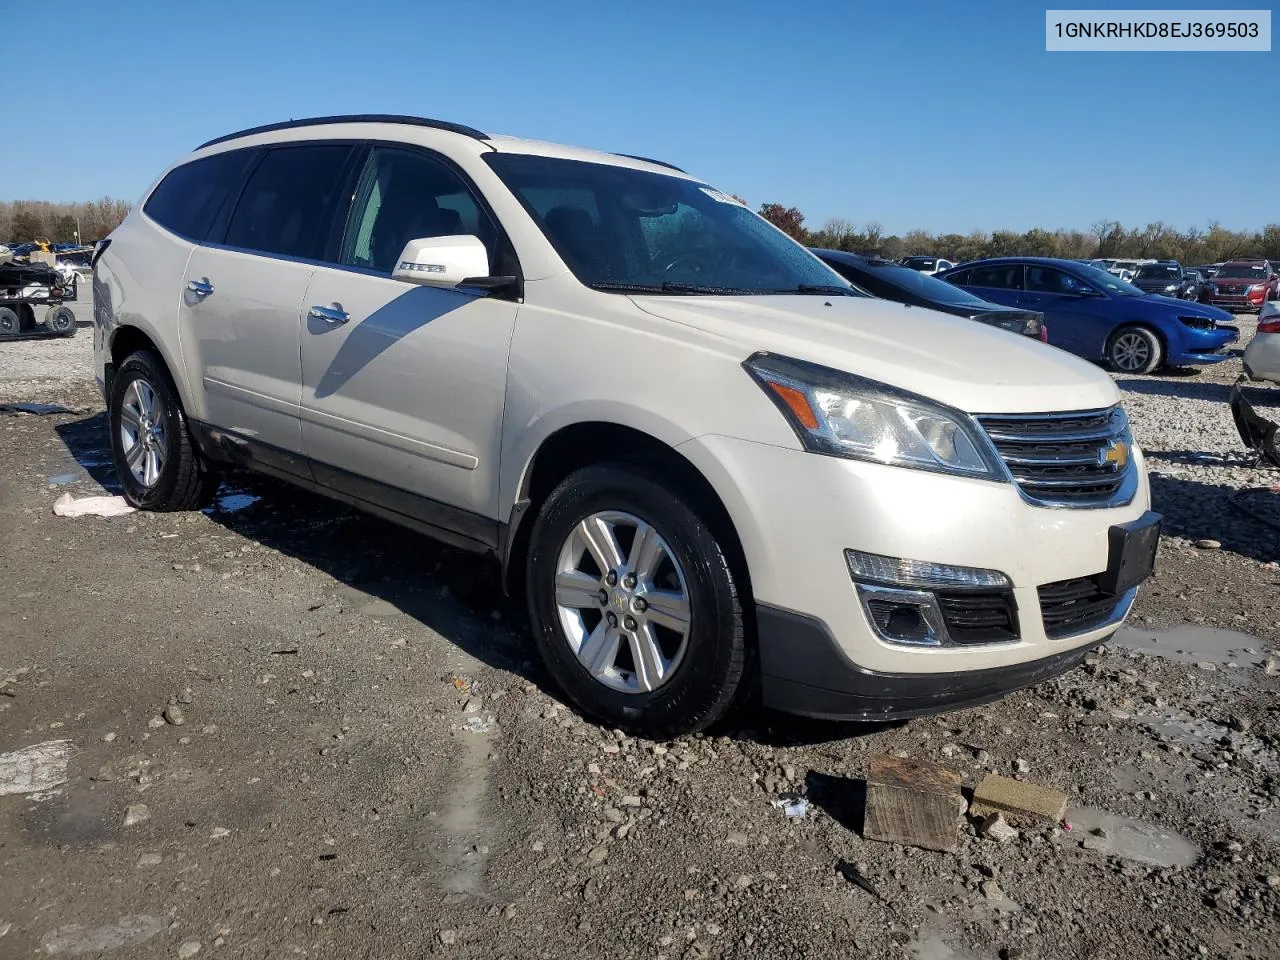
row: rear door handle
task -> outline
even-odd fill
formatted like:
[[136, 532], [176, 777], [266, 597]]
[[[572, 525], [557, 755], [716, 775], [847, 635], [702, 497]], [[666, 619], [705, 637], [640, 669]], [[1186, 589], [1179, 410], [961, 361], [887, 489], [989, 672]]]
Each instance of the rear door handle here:
[[208, 282], [207, 277], [200, 280], [191, 280], [187, 282], [187, 290], [202, 298], [208, 296], [214, 292], [212, 284]]
[[309, 310], [309, 318], [320, 320], [331, 326], [338, 326], [346, 323], [350, 319], [349, 314], [342, 310], [340, 306], [336, 304], [332, 307], [312, 306]]

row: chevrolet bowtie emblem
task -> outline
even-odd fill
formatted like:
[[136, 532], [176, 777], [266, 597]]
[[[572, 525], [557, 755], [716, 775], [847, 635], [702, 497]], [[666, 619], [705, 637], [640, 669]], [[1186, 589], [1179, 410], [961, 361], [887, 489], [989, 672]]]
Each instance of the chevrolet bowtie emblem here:
[[1099, 466], [1112, 465], [1117, 472], [1124, 470], [1129, 461], [1130, 455], [1129, 445], [1122, 439], [1112, 439], [1107, 446], [1101, 449], [1098, 454]]

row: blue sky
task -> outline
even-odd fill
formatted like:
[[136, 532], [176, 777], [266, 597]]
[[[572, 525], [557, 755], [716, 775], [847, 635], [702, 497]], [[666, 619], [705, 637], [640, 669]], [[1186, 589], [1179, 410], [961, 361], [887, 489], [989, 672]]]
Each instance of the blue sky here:
[[[408, 113], [454, 120], [487, 130], [667, 159], [758, 205], [766, 200], [800, 207], [812, 228], [832, 217], [880, 222], [888, 231], [1079, 227], [1100, 219], [1253, 229], [1280, 218], [1280, 53], [1045, 53], [1043, 4], [710, 0], [481, 2], [281, 0], [61, 1], [44, 27], [55, 29], [56, 43], [8, 44], [3, 72], [23, 109], [24, 137], [0, 137], [0, 199], [82, 200], [110, 194], [134, 200], [161, 168], [205, 139], [252, 125], [293, 117], [360, 112]], [[63, 83], [62, 63], [83, 66], [82, 81], [42, 97], [42, 88]]]

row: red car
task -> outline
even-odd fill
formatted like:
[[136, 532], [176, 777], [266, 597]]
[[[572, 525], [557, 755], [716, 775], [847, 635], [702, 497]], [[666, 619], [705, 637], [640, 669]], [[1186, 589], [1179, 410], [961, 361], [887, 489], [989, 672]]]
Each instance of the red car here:
[[1265, 259], [1243, 259], [1230, 261], [1224, 264], [1202, 291], [1201, 301], [1233, 311], [1257, 312], [1267, 300], [1280, 299], [1280, 277]]

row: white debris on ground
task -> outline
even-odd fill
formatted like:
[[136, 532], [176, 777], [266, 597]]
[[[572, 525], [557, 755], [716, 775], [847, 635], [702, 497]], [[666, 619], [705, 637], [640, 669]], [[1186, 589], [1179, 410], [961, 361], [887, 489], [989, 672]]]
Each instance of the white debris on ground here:
[[89, 496], [77, 498], [66, 492], [54, 502], [53, 513], [59, 517], [76, 518], [87, 516], [112, 517], [126, 515], [134, 512], [135, 508], [131, 506], [120, 496]]
[[66, 782], [69, 750], [69, 740], [55, 740], [37, 744], [9, 753], [0, 753], [0, 795], [42, 793]]

